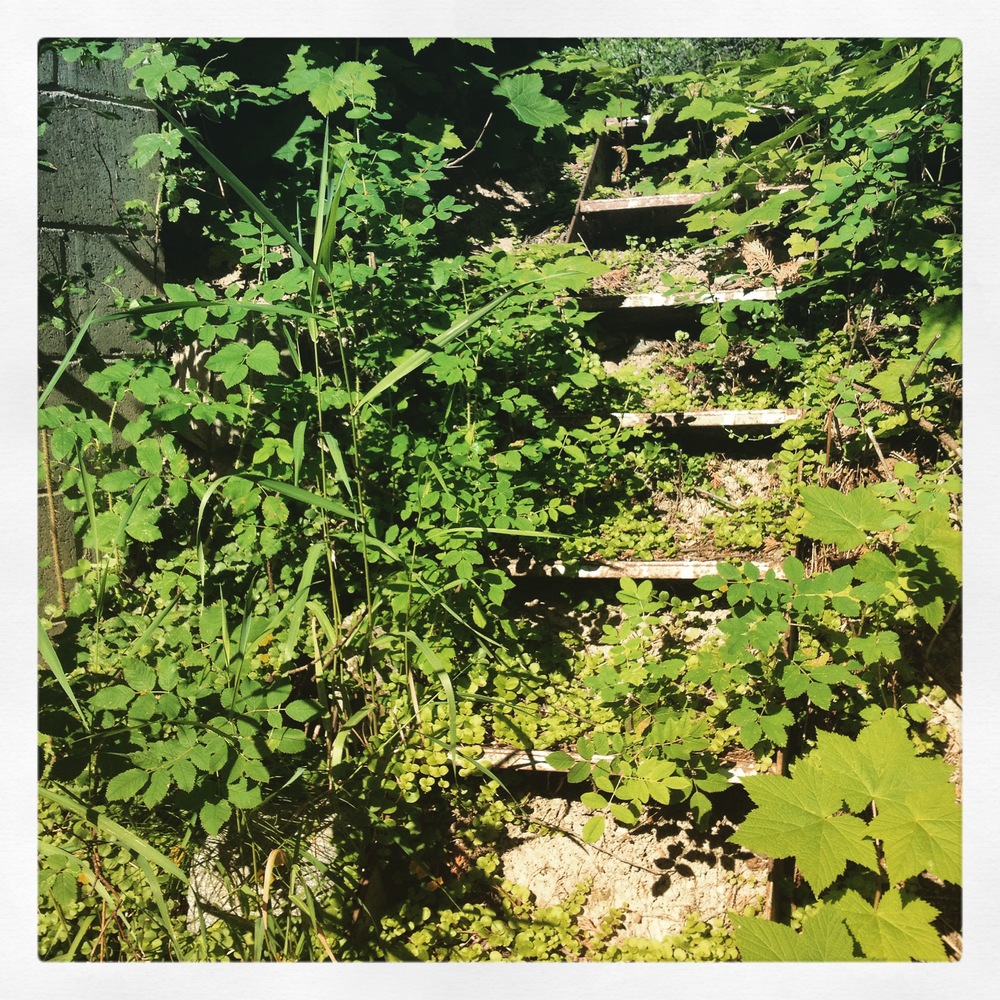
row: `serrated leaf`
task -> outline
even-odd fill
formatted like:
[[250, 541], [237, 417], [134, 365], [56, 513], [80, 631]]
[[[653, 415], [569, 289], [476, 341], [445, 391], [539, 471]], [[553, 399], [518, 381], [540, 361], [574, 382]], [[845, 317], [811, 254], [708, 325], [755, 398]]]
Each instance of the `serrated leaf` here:
[[523, 122], [529, 125], [540, 127], [547, 127], [559, 124], [568, 119], [568, 113], [560, 103], [542, 94], [543, 79], [539, 74], [523, 73], [512, 77], [505, 78], [494, 88], [493, 93], [505, 98], [514, 114]]
[[135, 695], [134, 689], [126, 685], [114, 685], [101, 689], [92, 696], [89, 703], [93, 710], [118, 710], [126, 707]]
[[874, 846], [868, 837], [866, 824], [860, 818], [840, 814], [843, 800], [839, 792], [831, 789], [828, 777], [806, 756], [796, 767], [791, 778], [775, 775], [758, 775], [743, 779], [744, 787], [757, 806], [730, 839], [755, 853], [777, 858], [795, 857], [797, 865], [815, 894], [819, 894], [843, 874], [849, 860], [878, 871]]
[[595, 792], [585, 792], [580, 797], [581, 803], [591, 809], [598, 810], [606, 809], [608, 805], [608, 801], [602, 794]]
[[562, 751], [553, 751], [548, 754], [546, 760], [551, 767], [558, 771], [568, 771], [573, 768], [577, 762], [568, 754]]
[[283, 524], [287, 522], [289, 514], [287, 506], [279, 497], [268, 496], [263, 499], [261, 506], [261, 511], [265, 522], [269, 524]]
[[146, 543], [156, 541], [162, 537], [162, 533], [156, 523], [158, 515], [157, 511], [146, 508], [133, 511], [126, 526], [126, 533], [135, 540]]
[[956, 801], [954, 787], [950, 782], [944, 781], [909, 789], [901, 798], [880, 796], [882, 804], [877, 815], [869, 824], [870, 835], [882, 840], [889, 878], [894, 882], [902, 882], [913, 876], [928, 872], [948, 882], [960, 885], [962, 878], [962, 836], [961, 809]]
[[777, 747], [784, 747], [787, 742], [787, 728], [793, 724], [795, 720], [790, 710], [786, 707], [782, 707], [778, 711], [768, 715], [762, 715], [759, 720], [760, 727], [764, 735]]
[[205, 803], [199, 812], [199, 818], [203, 827], [210, 836], [214, 836], [218, 834], [232, 813], [232, 808], [227, 801]]
[[162, 469], [162, 459], [159, 441], [155, 438], [149, 438], [139, 441], [136, 445], [136, 458], [139, 465], [148, 472], [155, 474]]
[[566, 776], [567, 783], [580, 783], [589, 780], [591, 776], [591, 764], [587, 761], [579, 761], [570, 769]]
[[243, 362], [248, 368], [264, 375], [275, 375], [279, 372], [280, 355], [274, 345], [266, 341], [262, 341], [254, 346], [246, 355]]
[[298, 699], [285, 706], [285, 711], [291, 719], [297, 722], [306, 722], [312, 719], [319, 714], [320, 709], [316, 703], [302, 699]]
[[148, 691], [155, 687], [157, 683], [156, 671], [152, 666], [140, 661], [133, 661], [125, 666], [123, 670], [123, 677], [127, 684], [135, 691]]
[[142, 795], [143, 804], [149, 809], [157, 805], [165, 798], [170, 786], [170, 776], [168, 771], [162, 769], [153, 772], [150, 776], [149, 784]]
[[138, 482], [140, 478], [138, 474], [131, 470], [123, 470], [105, 474], [99, 481], [98, 486], [107, 492], [118, 492], [128, 488]]
[[263, 798], [262, 791], [259, 785], [248, 786], [244, 778], [239, 781], [227, 787], [227, 796], [230, 803], [236, 808], [245, 810], [254, 809], [261, 804]]
[[109, 801], [118, 801], [133, 798], [146, 786], [149, 776], [145, 770], [138, 768], [132, 768], [111, 778], [108, 783], [106, 791], [106, 796]]
[[886, 509], [869, 487], [859, 487], [846, 494], [828, 487], [806, 486], [802, 491], [802, 500], [807, 513], [802, 523], [802, 531], [809, 537], [834, 545], [844, 551], [858, 547], [866, 541], [869, 533], [880, 530], [886, 517]]
[[801, 934], [791, 928], [756, 916], [733, 915], [734, 939], [744, 962], [838, 962], [855, 960], [854, 945], [843, 919], [832, 906], [823, 906], [803, 921]]
[[205, 368], [210, 371], [224, 373], [243, 367], [243, 362], [250, 350], [247, 345], [239, 343], [230, 343], [223, 347], [205, 362]]
[[170, 769], [171, 776], [180, 790], [188, 792], [193, 790], [197, 777], [197, 772], [193, 763], [188, 758], [182, 758], [174, 762]]
[[836, 907], [869, 960], [902, 962], [915, 961], [945, 961], [947, 957], [939, 934], [931, 923], [938, 915], [938, 911], [922, 900], [916, 899], [906, 902], [898, 889], [893, 888], [883, 895], [876, 910], [854, 890], [847, 891]]

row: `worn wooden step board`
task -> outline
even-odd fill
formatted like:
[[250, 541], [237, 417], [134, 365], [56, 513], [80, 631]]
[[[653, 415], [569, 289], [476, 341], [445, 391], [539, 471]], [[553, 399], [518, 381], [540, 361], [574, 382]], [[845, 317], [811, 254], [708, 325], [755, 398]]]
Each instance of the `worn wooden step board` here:
[[804, 417], [805, 410], [773, 408], [769, 409], [706, 409], [666, 412], [630, 412], [613, 414], [622, 427], [629, 428], [642, 426], [702, 429], [715, 428], [736, 428], [771, 427]]
[[[683, 219], [687, 213], [705, 199], [716, 196], [717, 192], [675, 192], [663, 194], [606, 198], [580, 197], [566, 235], [567, 243], [582, 238], [589, 247], [624, 248], [627, 244], [627, 237], [665, 239], [681, 234], [684, 230]], [[759, 187], [747, 193], [748, 200], [755, 202], [777, 194], [806, 189], [804, 184]], [[732, 194], [733, 204], [743, 201], [743, 195]]]
[[[672, 214], [679, 214], [696, 205], [703, 200], [714, 196], [717, 192], [673, 192], [665, 194], [580, 200], [577, 207], [577, 212], [582, 215], [605, 213], [632, 213], [640, 211], [651, 211]], [[805, 190], [805, 185], [795, 184], [754, 188], [754, 195], [762, 198], [791, 191]], [[740, 196], [733, 194], [732, 200], [739, 200]]]
[[[590, 763], [615, 760], [613, 755], [595, 755], [588, 759], [575, 752], [567, 750], [525, 750], [515, 747], [494, 745], [482, 747], [482, 753], [475, 763], [494, 770], [512, 770], [557, 773], [567, 773], [572, 765], [586, 760]], [[742, 777], [760, 773], [751, 754], [741, 755], [739, 762], [726, 760], [719, 763], [729, 763], [734, 765], [726, 769], [731, 773], [730, 783], [739, 783]], [[556, 763], [550, 763], [551, 756], [557, 753], [562, 756], [556, 758]], [[564, 765], [566, 756], [573, 762], [568, 766]]]
[[600, 312], [619, 309], [631, 309], [696, 308], [708, 304], [735, 301], [774, 301], [781, 290], [779, 286], [687, 292], [668, 294], [649, 292], [618, 295], [612, 294], [592, 294], [579, 296], [576, 300], [582, 310], [589, 312]]
[[[714, 559], [674, 559], [641, 561], [637, 560], [594, 560], [568, 566], [561, 561], [543, 563], [532, 560], [511, 560], [508, 565], [508, 572], [514, 578], [561, 577], [571, 579], [635, 579], [691, 581], [717, 573], [717, 564], [725, 559], [721, 556]], [[762, 574], [772, 570], [777, 578], [783, 578], [782, 557], [780, 561], [759, 561], [734, 557], [736, 562], [752, 562]]]

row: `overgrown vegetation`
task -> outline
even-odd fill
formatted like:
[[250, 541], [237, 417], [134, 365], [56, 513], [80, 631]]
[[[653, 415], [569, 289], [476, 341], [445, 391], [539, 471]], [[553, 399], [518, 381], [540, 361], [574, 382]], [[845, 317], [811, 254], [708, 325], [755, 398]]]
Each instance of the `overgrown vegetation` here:
[[[124, 319], [150, 350], [92, 369], [85, 386], [102, 407], [40, 406], [49, 474], [76, 516], [81, 553], [66, 606], [45, 608], [40, 634], [40, 955], [49, 960], [120, 960], [942, 958], [931, 905], [918, 899], [924, 873], [958, 884], [957, 808], [941, 757], [946, 734], [932, 723], [937, 637], [957, 621], [961, 584], [960, 47], [953, 41], [794, 40], [703, 72], [676, 72], [649, 46], [632, 104], [622, 104], [624, 67], [572, 49], [543, 56], [485, 41], [259, 43], [193, 41], [147, 45], [125, 61], [135, 84], [162, 107], [163, 131], [137, 141], [133, 168], [161, 170], [161, 204], [129, 206], [218, 249], [200, 274], [174, 275], [157, 299], [120, 303], [114, 315], [75, 315], [61, 292], [53, 320], [75, 334]], [[615, 916], [595, 932], [576, 922], [587, 890], [544, 910], [501, 877], [496, 845], [521, 808], [478, 758], [491, 743], [554, 750], [593, 813], [583, 838], [680, 802], [704, 823], [729, 781], [726, 753], [749, 750], [762, 766], [799, 751], [791, 776], [745, 779], [756, 806], [735, 839], [765, 856], [795, 857], [811, 891], [802, 935], [734, 917], [735, 932], [696, 920], [673, 941], [622, 942]], [[619, 192], [705, 191], [674, 244], [636, 243], [619, 259], [515, 229], [500, 241], [466, 241], [462, 170], [506, 170], [502, 149], [524, 147], [559, 173], [616, 116], [649, 110], [645, 133], [617, 182]], [[526, 628], [509, 570], [511, 561], [670, 557], [683, 546], [708, 546], [719, 565], [687, 595], [624, 579], [599, 648]], [[706, 290], [720, 273], [778, 292], [773, 299], [706, 301], [659, 369], [607, 372], [584, 298], [615, 268], [655, 275], [672, 291]], [[712, 478], [713, 460], [613, 412], [783, 405], [803, 413], [775, 431], [770, 494], [733, 505]], [[207, 835], [220, 838], [218, 876], [234, 912], [189, 903], [192, 863]], [[848, 839], [805, 841], [787, 812], [797, 793], [843, 762], [857, 774], [805, 802], [806, 817]], [[698, 491], [718, 504], [700, 528], [636, 511]], [[254, 161], [238, 131], [249, 116], [285, 141]], [[739, 252], [752, 242], [797, 272], [786, 284]], [[62, 58], [121, 58], [113, 45], [59, 42]], [[932, 864], [899, 844], [949, 831]], [[892, 757], [901, 777], [885, 789], [870, 772], [879, 756]], [[746, 558], [771, 542], [783, 553], [776, 573]], [[536, 223], [574, 206], [552, 186]], [[687, 285], [663, 261], [688, 257], [700, 273]], [[116, 435], [113, 414], [134, 399], [144, 409]], [[599, 609], [605, 598], [576, 596], [581, 611]]]

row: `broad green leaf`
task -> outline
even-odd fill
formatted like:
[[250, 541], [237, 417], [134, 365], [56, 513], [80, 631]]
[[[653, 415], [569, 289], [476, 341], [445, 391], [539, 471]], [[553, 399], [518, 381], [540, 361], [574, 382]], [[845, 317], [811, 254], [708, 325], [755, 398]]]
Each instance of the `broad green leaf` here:
[[939, 564], [960, 583], [962, 579], [962, 532], [952, 527], [948, 515], [941, 511], [921, 511], [914, 519], [911, 526], [900, 539], [901, 550], [917, 553], [920, 548], [930, 549], [935, 555]]
[[539, 74], [522, 73], [504, 79], [494, 88], [493, 93], [505, 98], [514, 114], [526, 124], [543, 128], [559, 124], [568, 119], [568, 113], [564, 107], [553, 99], [542, 94], [543, 81]]
[[962, 326], [960, 309], [955, 299], [946, 299], [921, 312], [921, 327], [916, 349], [921, 352], [927, 351], [929, 358], [947, 358], [958, 364], [962, 364]]
[[232, 808], [228, 801], [223, 800], [219, 802], [206, 802], [199, 812], [199, 818], [203, 827], [210, 836], [214, 836], [218, 834], [232, 813]]
[[818, 895], [844, 873], [848, 860], [877, 871], [875, 851], [864, 822], [855, 816], [841, 815], [843, 800], [838, 791], [831, 789], [828, 777], [806, 757], [796, 767], [792, 778], [775, 775], [761, 775], [745, 778], [743, 784], [757, 806], [730, 839], [751, 851], [776, 858], [793, 857], [812, 890]]
[[238, 369], [243, 366], [244, 361], [250, 350], [247, 345], [240, 343], [231, 343], [226, 345], [205, 362], [205, 368], [210, 371], [224, 373]]
[[929, 758], [916, 758], [916, 749], [907, 735], [906, 723], [898, 716], [887, 714], [866, 726], [855, 740], [843, 735], [821, 731], [817, 733], [817, 746], [808, 758], [823, 775], [831, 794], [842, 799], [853, 812], [861, 812], [874, 800], [879, 809], [894, 796], [927, 781], [947, 780], [948, 774], [946, 766]]
[[836, 545], [840, 549], [846, 551], [864, 544], [870, 533], [879, 531], [883, 526], [886, 516], [886, 509], [869, 487], [859, 487], [846, 494], [828, 487], [806, 486], [802, 491], [803, 503], [807, 512], [802, 524], [803, 533], [820, 541]]
[[99, 689], [91, 698], [89, 704], [93, 710], [117, 710], [123, 708], [131, 701], [135, 694], [132, 688], [126, 685], [113, 685]]
[[300, 722], [305, 722], [314, 718], [318, 715], [320, 710], [318, 705], [314, 702], [301, 699], [298, 699], [285, 706], [285, 711], [293, 721]]
[[98, 482], [99, 487], [107, 492], [119, 492], [130, 487], [139, 481], [140, 477], [134, 470], [121, 470], [105, 474]]
[[848, 890], [840, 901], [833, 905], [845, 920], [868, 960], [898, 962], [921, 961], [946, 961], [947, 957], [938, 931], [933, 927], [932, 922], [939, 912], [921, 899], [913, 899], [907, 902], [898, 888], [892, 888], [882, 896], [876, 910], [854, 890]]
[[106, 790], [106, 796], [109, 801], [123, 800], [134, 798], [146, 786], [149, 776], [147, 772], [140, 768], [131, 768], [111, 778], [108, 782]]
[[274, 345], [266, 341], [262, 341], [254, 346], [243, 359], [246, 366], [252, 370], [265, 375], [278, 375], [280, 360], [280, 355]]
[[581, 795], [581, 803], [591, 809], [598, 810], [606, 809], [608, 805], [608, 801], [604, 796], [599, 793], [593, 792], [586, 792]]
[[569, 754], [561, 751], [553, 751], [547, 755], [547, 763], [556, 770], [563, 771], [567, 771], [573, 767], [576, 762]]
[[735, 941], [744, 962], [837, 962], [857, 960], [854, 954], [854, 945], [843, 919], [832, 906], [826, 905], [802, 921], [802, 930], [799, 934], [790, 927], [755, 916], [732, 915]]
[[891, 799], [880, 795], [878, 815], [869, 823], [870, 835], [882, 840], [889, 877], [895, 884], [925, 872], [959, 885], [962, 879], [961, 855], [962, 841], [961, 809], [955, 798], [954, 786], [948, 781], [909, 788], [902, 796], [894, 792]]

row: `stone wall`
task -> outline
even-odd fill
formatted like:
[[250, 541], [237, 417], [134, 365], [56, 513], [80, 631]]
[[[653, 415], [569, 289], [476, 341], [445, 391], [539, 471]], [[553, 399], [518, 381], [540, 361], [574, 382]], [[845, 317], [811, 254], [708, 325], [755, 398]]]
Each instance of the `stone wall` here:
[[[87, 293], [72, 299], [71, 312], [80, 319], [96, 304], [99, 314], [114, 297], [105, 280], [123, 269], [110, 283], [128, 297], [156, 292], [162, 267], [155, 233], [148, 226], [125, 223], [126, 203], [140, 199], [154, 206], [157, 199], [156, 160], [137, 170], [128, 165], [136, 136], [159, 130], [158, 117], [142, 92], [128, 89], [128, 72], [116, 61], [86, 65], [66, 62], [41, 45], [38, 66], [39, 118], [48, 124], [40, 141], [39, 157], [54, 167], [38, 170], [38, 258], [41, 311], [46, 309], [43, 280], [63, 276]], [[48, 566], [40, 568], [39, 586], [43, 588], [42, 605], [60, 602], [59, 572], [73, 566], [79, 557], [70, 519], [57, 494], [51, 498], [43, 480], [38, 495], [39, 558], [53, 557]], [[83, 385], [89, 374], [108, 360], [139, 349], [123, 323], [95, 327], [48, 403], [94, 402]], [[75, 330], [62, 331], [43, 319], [39, 331], [39, 389], [47, 384], [72, 340]], [[126, 55], [143, 42], [134, 39], [122, 43]], [[114, 415], [119, 426], [129, 417], [128, 407]]]

